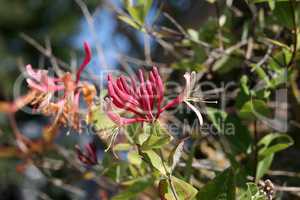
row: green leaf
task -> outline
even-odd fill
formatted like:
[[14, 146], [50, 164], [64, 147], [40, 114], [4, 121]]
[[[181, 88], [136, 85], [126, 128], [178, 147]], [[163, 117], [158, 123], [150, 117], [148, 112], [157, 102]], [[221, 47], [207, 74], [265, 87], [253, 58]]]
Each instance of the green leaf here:
[[167, 132], [167, 131], [160, 126], [159, 123], [155, 123], [148, 126], [149, 132], [147, 129], [146, 131], [150, 133], [148, 133], [148, 137], [146, 141], [144, 142], [143, 143], [141, 147], [142, 150], [158, 149], [160, 148], [164, 145], [169, 143], [171, 139], [171, 137]]
[[287, 69], [283, 68], [281, 69], [276, 71], [273, 77], [275, 77], [270, 80], [270, 83], [272, 87], [272, 88], [276, 88], [278, 86], [287, 82], [288, 78], [288, 73]]
[[141, 134], [144, 134], [144, 127], [142, 127], [140, 123], [136, 123], [126, 126], [126, 129], [125, 134], [127, 138], [130, 142], [130, 143], [139, 144], [141, 145], [147, 138], [150, 135], [145, 135], [145, 139], [143, 141], [139, 141], [141, 140], [139, 139]]
[[255, 71], [260, 79], [265, 81], [266, 85], [269, 86], [270, 86], [270, 82], [269, 78], [264, 70], [261, 66], [255, 65], [253, 63], [252, 67]]
[[269, 134], [264, 137], [259, 141], [258, 145], [260, 148], [258, 153], [259, 159], [256, 172], [256, 180], [258, 180], [262, 177], [263, 177], [266, 172], [267, 174], [267, 172], [271, 166], [274, 156], [275, 153], [283, 150], [289, 147], [294, 143], [291, 137], [287, 135], [283, 134], [275, 133], [273, 134]]
[[260, 140], [258, 144], [261, 148], [259, 151], [259, 156], [265, 157], [275, 153], [283, 150], [293, 145], [294, 144], [293, 139], [289, 136], [285, 134], [273, 133], [267, 135]]
[[265, 157], [258, 162], [256, 169], [256, 179], [257, 181], [265, 175], [268, 171], [271, 166], [272, 162], [273, 162], [274, 154], [271, 155], [266, 157]]
[[191, 40], [195, 42], [199, 42], [199, 34], [196, 30], [192, 29], [188, 29], [187, 32], [190, 37]]
[[227, 169], [217, 176], [211, 181], [202, 188], [200, 190], [198, 193], [197, 198], [199, 200], [235, 200], [235, 177], [233, 169], [229, 168], [230, 169]]
[[170, 167], [171, 165], [171, 170], [175, 170], [174, 169], [179, 161], [183, 151], [184, 143], [185, 140], [184, 139], [180, 141], [171, 152], [169, 156], [168, 162], [169, 164]]
[[268, 0], [268, 3], [271, 10], [274, 10], [275, 8], [275, 2], [276, 4], [275, 0]]
[[291, 29], [293, 28], [293, 12], [291, 6], [289, 2], [281, 2], [281, 3], [277, 5], [273, 12], [274, 15], [278, 21], [280, 25], [287, 27]]
[[142, 29], [141, 28], [141, 26], [133, 20], [130, 18], [126, 16], [120, 15], [119, 14], [118, 18], [127, 24], [138, 30]]
[[127, 189], [116, 195], [117, 196], [112, 197], [112, 200], [128, 200], [135, 197], [140, 193], [144, 191], [144, 190], [154, 184], [152, 183], [154, 182], [147, 180], [139, 180], [141, 181], [137, 181]]
[[212, 122], [214, 126], [220, 134], [221, 133], [223, 132], [222, 128], [222, 124], [225, 120], [227, 116], [227, 113], [221, 110], [215, 108], [209, 107], [207, 107], [207, 113], [209, 118]]
[[152, 4], [152, 0], [137, 0], [133, 5], [132, 1], [126, 0], [125, 0], [125, 4], [126, 8], [131, 16], [139, 25], [143, 25], [150, 9]]
[[198, 191], [193, 186], [186, 182], [180, 179], [173, 176], [172, 175], [171, 179], [175, 187], [177, 193], [180, 199], [190, 200], [194, 198], [197, 195]]
[[102, 111], [102, 109], [97, 107], [92, 114], [92, 118], [94, 122], [94, 126], [95, 126], [97, 130], [105, 130], [110, 129], [116, 126], [114, 122], [111, 120], [110, 119], [105, 112]]
[[141, 165], [142, 161], [141, 156], [136, 152], [129, 152], [127, 155], [128, 160], [131, 164], [135, 165], [139, 165], [137, 166]]
[[[192, 200], [196, 196], [198, 191], [193, 186], [186, 182], [180, 179], [173, 176], [172, 175], [171, 180], [173, 185], [176, 192], [176, 194], [180, 200]], [[175, 200], [174, 194], [173, 193], [171, 189], [169, 181], [166, 179], [162, 179], [159, 184], [159, 191], [161, 199], [171, 200]]]
[[271, 110], [266, 104], [263, 100], [258, 100], [256, 99], [252, 100], [251, 98], [251, 100], [247, 102], [244, 104], [239, 112], [239, 116], [244, 119], [250, 120], [254, 120], [261, 115], [267, 117], [265, 116], [269, 116], [271, 114]]
[[273, 44], [274, 45], [284, 48], [290, 51], [291, 50], [289, 46], [279, 41], [268, 38], [265, 38], [265, 41]]
[[161, 174], [166, 175], [169, 171], [168, 166], [164, 163], [163, 162], [163, 161], [159, 155], [154, 151], [153, 150], [149, 150], [147, 151], [143, 151], [141, 152], [145, 154], [147, 158], [146, 160], [148, 160], [153, 167], [158, 170]]
[[235, 105], [238, 109], [241, 109], [244, 104], [251, 99], [250, 90], [250, 89], [248, 85], [248, 81], [249, 81], [247, 76], [245, 75], [243, 75], [240, 80], [240, 90], [237, 97]]

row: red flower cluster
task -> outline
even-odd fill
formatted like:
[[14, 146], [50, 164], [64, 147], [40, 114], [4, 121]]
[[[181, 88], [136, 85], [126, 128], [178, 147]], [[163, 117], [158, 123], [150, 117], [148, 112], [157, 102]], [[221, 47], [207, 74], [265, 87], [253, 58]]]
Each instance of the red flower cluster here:
[[[172, 101], [166, 104], [164, 102], [164, 86], [162, 80], [156, 67], [153, 67], [152, 71], [149, 74], [148, 79], [145, 80], [144, 74], [142, 70], [139, 70], [139, 80], [140, 82], [138, 86], [133, 77], [128, 78], [121, 75], [115, 82], [112, 77], [110, 73], [108, 76], [108, 94], [111, 100], [109, 100], [108, 104], [107, 113], [110, 118], [117, 124], [121, 126], [138, 122], [148, 122], [150, 123], [158, 119], [162, 112], [169, 108], [178, 104], [184, 100], [182, 98], [178, 97]], [[118, 108], [122, 109], [131, 113], [134, 115], [132, 118], [121, 117], [118, 113], [113, 112], [111, 103]]]

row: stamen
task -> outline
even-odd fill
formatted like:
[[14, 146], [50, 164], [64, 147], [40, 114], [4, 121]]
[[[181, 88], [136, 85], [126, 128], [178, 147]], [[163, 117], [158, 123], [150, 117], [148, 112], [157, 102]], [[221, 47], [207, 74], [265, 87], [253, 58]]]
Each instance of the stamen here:
[[114, 143], [118, 134], [119, 134], [119, 128], [115, 128], [113, 131], [111, 138], [111, 139], [108, 146], [105, 150], [106, 153]]
[[216, 100], [205, 100], [201, 98], [194, 97], [190, 97], [185, 100], [189, 101], [196, 102], [211, 103], [216, 104], [219, 102]]

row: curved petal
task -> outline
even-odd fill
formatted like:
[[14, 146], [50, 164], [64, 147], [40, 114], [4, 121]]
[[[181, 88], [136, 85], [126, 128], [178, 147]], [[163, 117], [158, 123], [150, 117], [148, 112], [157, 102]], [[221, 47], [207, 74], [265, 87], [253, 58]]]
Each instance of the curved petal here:
[[195, 113], [196, 114], [199, 121], [200, 126], [204, 125], [203, 124], [203, 118], [199, 110], [200, 109], [198, 109], [193, 105], [187, 101], [184, 101], [190, 109], [192, 109]]
[[89, 63], [91, 59], [92, 56], [91, 49], [88, 43], [86, 42], [84, 42], [84, 46], [85, 56], [84, 60], [80, 66], [79, 69], [76, 74], [76, 81], [74, 82], [78, 83], [82, 72]]
[[34, 71], [32, 68], [33, 67], [29, 64], [27, 65], [26, 66], [26, 70], [29, 76], [37, 81], [40, 81], [41, 80], [42, 72], [41, 70]]
[[30, 79], [26, 79], [26, 81], [30, 88], [32, 88], [38, 90], [42, 92], [47, 92], [47, 88], [44, 87], [38, 84], [34, 81]]
[[107, 101], [106, 99], [107, 105], [105, 106], [107, 106], [105, 110], [109, 118], [119, 126], [122, 126], [138, 122], [142, 122], [146, 120], [145, 119], [139, 118], [126, 118], [122, 117], [118, 114], [112, 111], [112, 108], [111, 101], [109, 98]]

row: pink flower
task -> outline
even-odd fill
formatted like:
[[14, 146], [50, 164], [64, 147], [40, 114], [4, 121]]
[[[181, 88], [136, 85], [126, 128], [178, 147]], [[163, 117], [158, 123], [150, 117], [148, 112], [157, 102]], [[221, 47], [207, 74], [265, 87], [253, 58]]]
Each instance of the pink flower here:
[[74, 89], [79, 83], [80, 78], [81, 74], [90, 61], [91, 59], [91, 51], [89, 45], [86, 43], [84, 43], [84, 48], [86, 56], [83, 62], [80, 66], [76, 74], [76, 77], [75, 82], [73, 79], [70, 73], [66, 73], [63, 77], [50, 77], [47, 70], [33, 70], [31, 65], [30, 64], [26, 66], [26, 70], [30, 78], [27, 78], [26, 80], [30, 88], [37, 90], [41, 92], [53, 92], [63, 90], [74, 90]]
[[64, 89], [64, 85], [58, 84], [55, 83], [59, 81], [58, 80], [54, 78], [48, 76], [48, 71], [46, 70], [36, 70], [38, 71], [33, 70], [31, 65], [29, 63], [26, 67], [26, 70], [30, 78], [27, 78], [26, 81], [28, 83], [29, 87], [38, 91], [43, 92], [53, 92], [57, 91], [62, 90]]
[[[121, 75], [117, 80], [113, 80], [113, 78], [109, 73], [108, 78], [108, 93], [109, 97], [106, 111], [111, 120], [113, 120], [117, 125], [121, 126], [138, 122], [146, 122], [151, 123], [158, 119], [162, 112], [184, 101], [181, 95], [169, 103], [165, 103], [164, 98], [164, 86], [162, 80], [156, 67], [153, 67], [152, 71], [149, 74], [148, 79], [145, 79], [143, 71], [139, 69], [139, 86], [136, 82], [133, 77], [128, 78]], [[114, 112], [112, 108], [112, 104], [118, 108], [133, 114], [133, 118], [125, 118]]]
[[[94, 98], [96, 94], [96, 90], [94, 86], [86, 82], [80, 82], [80, 77], [83, 71], [90, 61], [91, 59], [91, 51], [89, 45], [86, 43], [84, 43], [85, 57], [84, 61], [80, 66], [76, 74], [76, 78], [74, 79], [71, 73], [67, 72], [63, 76], [59, 77], [53, 77], [49, 76], [47, 70], [33, 70], [30, 64], [25, 67], [30, 78], [26, 79], [28, 86], [37, 93], [31, 104], [37, 107], [37, 110], [41, 112], [46, 115], [56, 115], [55, 122], [66, 125], [70, 123], [73, 128], [80, 131], [79, 101], [81, 93], [90, 112], [92, 104]], [[55, 95], [58, 92], [62, 92], [62, 96], [58, 97], [58, 99], [54, 100]], [[89, 112], [88, 118], [90, 116]]]

